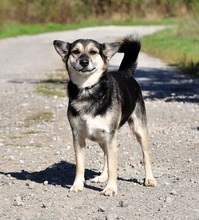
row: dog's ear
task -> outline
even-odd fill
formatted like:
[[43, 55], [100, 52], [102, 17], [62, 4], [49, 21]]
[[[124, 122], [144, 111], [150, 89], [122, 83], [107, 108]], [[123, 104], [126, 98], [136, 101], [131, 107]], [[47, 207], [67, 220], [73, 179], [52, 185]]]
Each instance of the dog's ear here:
[[119, 49], [121, 43], [119, 42], [115, 42], [113, 43], [105, 43], [103, 44], [104, 50], [103, 48], [103, 53], [105, 57], [106, 62], [109, 62], [112, 57]]
[[62, 59], [65, 63], [69, 50], [69, 48], [70, 44], [66, 42], [58, 40], [54, 40], [56, 41], [53, 41], [53, 44], [57, 52], [62, 58]]

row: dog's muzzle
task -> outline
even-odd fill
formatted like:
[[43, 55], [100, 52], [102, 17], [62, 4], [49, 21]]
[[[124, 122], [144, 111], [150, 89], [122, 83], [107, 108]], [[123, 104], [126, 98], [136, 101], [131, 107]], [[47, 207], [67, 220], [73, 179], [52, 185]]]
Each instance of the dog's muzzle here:
[[80, 58], [76, 64], [75, 63], [74, 67], [77, 71], [86, 73], [87, 72], [92, 72], [95, 68], [95, 67], [92, 63], [92, 61], [91, 63], [87, 57], [83, 57], [81, 58]]

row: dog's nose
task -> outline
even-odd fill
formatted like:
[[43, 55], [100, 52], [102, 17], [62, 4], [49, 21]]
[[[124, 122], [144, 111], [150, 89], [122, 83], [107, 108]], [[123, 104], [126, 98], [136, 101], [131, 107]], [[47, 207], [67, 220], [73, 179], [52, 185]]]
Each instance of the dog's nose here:
[[89, 65], [89, 60], [87, 59], [81, 59], [80, 61], [80, 65], [85, 68], [86, 67]]

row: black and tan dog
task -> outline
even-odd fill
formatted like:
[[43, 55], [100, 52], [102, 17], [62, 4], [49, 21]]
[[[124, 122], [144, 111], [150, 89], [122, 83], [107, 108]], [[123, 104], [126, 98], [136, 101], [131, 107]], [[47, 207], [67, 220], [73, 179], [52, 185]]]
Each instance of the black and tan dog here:
[[[83, 39], [77, 40], [71, 43], [55, 40], [54, 43], [55, 49], [62, 58], [66, 65], [70, 80], [68, 86], [69, 105], [68, 108], [68, 118], [72, 129], [74, 146], [76, 161], [76, 176], [71, 190], [76, 192], [83, 190], [84, 182], [84, 176], [85, 140], [88, 139], [98, 142], [104, 153], [104, 167], [100, 176], [95, 177], [92, 181], [97, 182], [108, 182], [101, 194], [112, 196], [117, 194], [117, 138], [119, 129], [127, 120], [131, 130], [135, 135], [142, 148], [144, 162], [146, 175], [145, 182], [145, 186], [155, 186], [156, 182], [153, 176], [148, 150], [149, 141], [147, 127], [145, 106], [139, 85], [133, 77], [137, 64], [137, 59], [141, 46], [139, 38], [135, 35], [130, 35], [121, 42], [109, 43], [102, 44], [90, 39]], [[124, 57], [118, 71], [108, 72], [107, 69], [108, 62], [116, 52], [124, 53]]]

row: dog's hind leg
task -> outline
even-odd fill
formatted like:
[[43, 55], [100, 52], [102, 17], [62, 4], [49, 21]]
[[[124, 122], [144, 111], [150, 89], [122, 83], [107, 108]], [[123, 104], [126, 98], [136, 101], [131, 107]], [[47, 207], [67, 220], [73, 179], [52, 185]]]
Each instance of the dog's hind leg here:
[[83, 189], [85, 180], [84, 175], [85, 170], [84, 166], [85, 154], [85, 140], [82, 138], [77, 138], [79, 139], [78, 141], [74, 134], [73, 133], [73, 141], [75, 153], [76, 165], [76, 174], [74, 182], [71, 188], [70, 187], [70, 191], [76, 191], [74, 192], [82, 191]]
[[148, 128], [147, 130], [146, 116], [142, 114], [137, 114], [136, 116], [136, 112], [134, 112], [129, 119], [128, 122], [130, 128], [135, 135], [137, 140], [141, 146], [143, 155], [143, 158], [145, 170], [145, 174], [146, 176], [144, 184], [147, 186], [151, 186], [153, 187], [157, 185], [156, 181], [153, 176], [151, 163], [149, 154], [148, 149], [149, 145]]
[[104, 153], [104, 164], [102, 172], [99, 176], [95, 176], [92, 180], [91, 178], [91, 182], [96, 182], [94, 183], [100, 182], [98, 183], [106, 182], [108, 178], [107, 162], [107, 150], [105, 144], [99, 144], [102, 149]]

